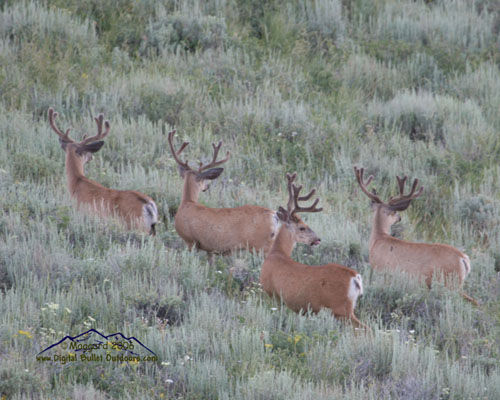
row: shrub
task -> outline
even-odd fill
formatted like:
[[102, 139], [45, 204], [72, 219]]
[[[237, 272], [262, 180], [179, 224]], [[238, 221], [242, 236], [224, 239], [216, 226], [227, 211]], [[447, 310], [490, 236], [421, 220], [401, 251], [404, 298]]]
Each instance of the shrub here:
[[169, 297], [161, 296], [155, 293], [149, 292], [150, 293], [145, 292], [129, 296], [129, 299], [137, 310], [150, 320], [155, 321], [155, 318], [165, 321], [166, 324], [171, 325], [180, 325], [182, 321], [184, 311], [186, 305], [181, 296], [173, 296]]
[[466, 159], [475, 160], [490, 152], [495, 142], [489, 126], [485, 120], [480, 107], [473, 100], [459, 101], [449, 96], [435, 95], [427, 91], [421, 90], [417, 91], [400, 91], [390, 101], [383, 103], [376, 100], [368, 105], [368, 114], [375, 126], [389, 130], [398, 130], [408, 135], [412, 141], [423, 140], [442, 144], [450, 151], [459, 153]]
[[480, 13], [476, 12], [474, 3], [463, 0], [456, 0], [452, 1], [439, 1], [434, 5], [428, 5], [423, 2], [387, 2], [384, 9], [370, 25], [370, 32], [382, 39], [388, 38], [396, 40], [403, 40], [409, 43], [419, 42], [431, 45], [435, 42], [443, 41], [451, 45], [460, 47], [469, 51], [474, 51], [494, 45], [497, 39], [493, 32], [494, 15], [485, 10]]
[[35, 97], [47, 89], [57, 89], [68, 86], [69, 81], [72, 88], [82, 91], [89, 86], [96, 83], [95, 72], [103, 64], [102, 49], [98, 41], [93, 25], [87, 20], [81, 20], [60, 9], [47, 9], [42, 2], [16, 2], [13, 6], [5, 8], [0, 14], [0, 38], [9, 43], [9, 51], [13, 54], [9, 59], [9, 66], [4, 75], [13, 87], [5, 86], [7, 104], [11, 104], [17, 107], [26, 104], [26, 98]]
[[151, 23], [146, 30], [145, 41], [141, 46], [141, 54], [146, 54], [151, 51], [157, 54], [161, 54], [165, 52], [175, 52], [180, 49], [185, 51], [192, 52], [199, 50], [203, 51], [212, 48], [218, 48], [223, 46], [227, 41], [226, 25], [224, 19], [218, 17], [208, 16], [191, 16], [176, 14], [162, 17], [157, 21]]
[[70, 14], [59, 9], [49, 9], [39, 2], [27, 1], [29, 2], [16, 2], [13, 6], [5, 8], [0, 14], [0, 37], [8, 38], [19, 46], [25, 43], [34, 43], [40, 46], [48, 44], [53, 57], [66, 53], [68, 49], [75, 53], [82, 48], [88, 51], [97, 46], [97, 38], [93, 26], [88, 20], [80, 21], [72, 17]]
[[26, 396], [33, 396], [41, 392], [46, 386], [38, 375], [25, 369], [18, 363], [14, 364], [13, 362], [5, 362], [0, 369], [0, 396], [7, 398], [13, 396], [17, 393]]
[[184, 105], [186, 95], [181, 89], [173, 93], [169, 93], [155, 86], [151, 86], [149, 87], [143, 87], [139, 90], [139, 94], [137, 108], [134, 110], [137, 115], [145, 114], [150, 121], [155, 122], [162, 121], [167, 123], [171, 126], [178, 126], [181, 111]]
[[46, 157], [31, 154], [31, 153], [20, 152], [14, 155], [12, 163], [11, 172], [14, 179], [25, 180], [39, 181], [49, 177], [58, 176], [61, 168], [59, 163]]
[[265, 38], [266, 28], [267, 30], [265, 16], [273, 15], [279, 8], [279, 3], [275, 0], [269, 0], [265, 1], [257, 0], [236, 0], [236, 4], [238, 19], [242, 25], [249, 26], [250, 30], [250, 35], [259, 39]]
[[346, 29], [342, 14], [342, 4], [340, 0], [318, 0], [312, 1], [302, 0], [298, 0], [296, 5], [288, 8], [293, 8], [289, 12], [292, 18], [295, 17], [295, 22], [304, 24], [308, 32], [316, 32], [323, 36], [338, 42], [343, 40]]
[[455, 204], [456, 211], [462, 221], [468, 223], [480, 231], [485, 231], [490, 229], [494, 226], [498, 224], [498, 217], [495, 212], [498, 208], [498, 204], [496, 202], [484, 195], [479, 194], [479, 195], [466, 198], [460, 200]]
[[122, 92], [119, 102], [124, 114], [127, 114], [129, 118], [137, 118], [144, 115], [153, 123], [166, 123], [173, 127], [178, 125], [182, 116], [182, 112], [188, 101], [188, 93], [186, 89], [181, 87], [181, 85], [167, 78], [159, 80], [155, 82], [148, 81], [147, 76], [139, 76], [135, 79], [132, 79], [124, 85], [127, 85], [119, 90]]
[[384, 104], [376, 101], [369, 105], [368, 110], [368, 115], [374, 119], [374, 125], [388, 129], [392, 129], [396, 128], [402, 132], [408, 135], [411, 140], [439, 141], [443, 141], [444, 137], [443, 129], [444, 121], [444, 116], [436, 112], [436, 97], [431, 93], [422, 91], [418, 92], [413, 92], [403, 91], [396, 94], [394, 98]]
[[60, 9], [63, 8], [67, 10], [71, 13], [83, 19], [88, 19], [92, 21], [94, 26], [103, 46], [110, 50], [117, 47], [127, 52], [132, 56], [136, 56], [139, 48], [143, 40], [144, 31], [149, 21], [155, 18], [159, 8], [165, 7], [171, 9], [173, 1], [167, 0], [160, 6], [156, 0], [144, 0], [140, 1], [130, 0], [90, 0], [86, 1], [72, 0], [48, 0], [50, 4]]
[[484, 62], [474, 69], [469, 65], [462, 74], [456, 76], [450, 82], [450, 91], [458, 97], [472, 99], [480, 105], [485, 115], [489, 122], [494, 123], [496, 127], [500, 126], [498, 109], [500, 108], [500, 72], [497, 65], [491, 62]]
[[405, 83], [403, 76], [397, 69], [389, 67], [369, 56], [361, 54], [354, 54], [349, 57], [347, 61], [343, 66], [341, 72], [341, 77], [344, 85], [351, 89], [357, 90], [368, 99], [377, 98], [387, 100], [393, 97], [396, 91], [404, 87]]

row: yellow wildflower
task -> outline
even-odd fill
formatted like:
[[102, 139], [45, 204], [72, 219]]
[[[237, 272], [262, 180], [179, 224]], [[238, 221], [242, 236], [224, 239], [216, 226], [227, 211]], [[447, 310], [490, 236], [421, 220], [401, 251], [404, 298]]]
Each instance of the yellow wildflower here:
[[31, 333], [27, 331], [20, 330], [17, 332], [21, 335], [24, 335], [28, 337], [30, 339], [34, 338], [33, 337]]

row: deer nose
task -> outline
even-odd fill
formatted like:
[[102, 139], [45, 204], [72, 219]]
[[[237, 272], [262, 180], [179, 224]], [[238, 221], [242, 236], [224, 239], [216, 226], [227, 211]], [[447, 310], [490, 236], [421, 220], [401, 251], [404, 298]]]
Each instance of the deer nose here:
[[319, 244], [321, 241], [321, 239], [319, 238], [317, 238], [311, 242], [311, 246], [319, 245]]

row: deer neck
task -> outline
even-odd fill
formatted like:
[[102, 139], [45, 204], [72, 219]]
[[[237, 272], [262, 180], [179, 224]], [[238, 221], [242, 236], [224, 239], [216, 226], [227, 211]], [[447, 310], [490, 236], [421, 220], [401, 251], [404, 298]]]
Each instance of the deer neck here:
[[287, 257], [291, 257], [292, 252], [294, 248], [296, 242], [292, 234], [286, 225], [286, 223], [283, 223], [273, 244], [271, 251], [272, 253], [276, 253], [284, 255]]
[[65, 164], [67, 179], [68, 187], [71, 194], [75, 192], [77, 184], [84, 176], [84, 171], [83, 162], [80, 157], [75, 154], [73, 149], [68, 149], [66, 153], [66, 157]]
[[376, 241], [385, 237], [390, 236], [390, 228], [391, 226], [387, 219], [387, 218], [384, 214], [382, 207], [377, 207], [373, 215], [373, 221], [372, 228], [369, 245], [370, 249], [374, 245]]
[[191, 174], [187, 174], [184, 179], [183, 194], [181, 203], [186, 203], [190, 202], [197, 203], [200, 191], [200, 187], [195, 180], [195, 176]]

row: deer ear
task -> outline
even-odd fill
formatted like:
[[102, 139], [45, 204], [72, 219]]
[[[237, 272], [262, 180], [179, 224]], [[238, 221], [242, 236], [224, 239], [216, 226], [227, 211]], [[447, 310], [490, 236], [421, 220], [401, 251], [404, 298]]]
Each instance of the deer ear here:
[[88, 152], [90, 153], [94, 153], [100, 150], [102, 146], [103, 146], [105, 142], [103, 141], [99, 141], [81, 146], [78, 147], [76, 151], [77, 154], [81, 155]]
[[60, 138], [59, 137], [59, 142], [61, 146], [61, 147], [65, 152], [66, 150], [67, 144], [70, 143], [65, 141]]
[[405, 200], [398, 203], [389, 205], [388, 208], [392, 211], [402, 211], [406, 210], [409, 206], [411, 202], [411, 199], [407, 199], [409, 200]]
[[187, 171], [188, 170], [180, 165], [178, 165], [178, 170], [181, 177], [182, 178], [184, 179], [185, 175]]
[[221, 173], [223, 172], [224, 168], [213, 168], [208, 170], [201, 173], [197, 174], [197, 179], [198, 181], [205, 180], [213, 180], [220, 176]]
[[276, 214], [281, 221], [285, 222], [289, 222], [290, 218], [288, 211], [283, 208], [284, 207], [279, 207], [279, 208]]

